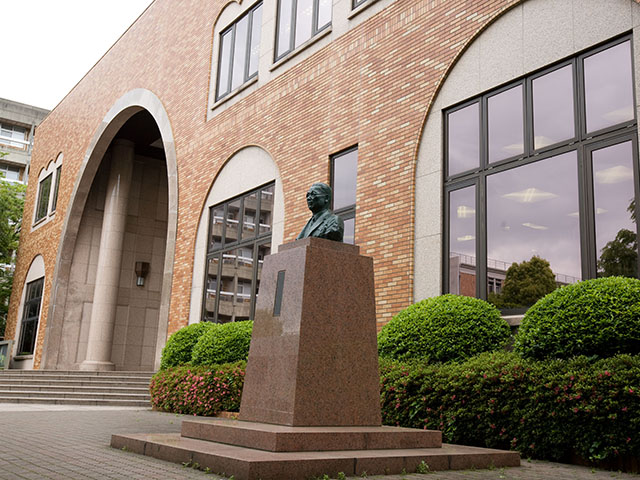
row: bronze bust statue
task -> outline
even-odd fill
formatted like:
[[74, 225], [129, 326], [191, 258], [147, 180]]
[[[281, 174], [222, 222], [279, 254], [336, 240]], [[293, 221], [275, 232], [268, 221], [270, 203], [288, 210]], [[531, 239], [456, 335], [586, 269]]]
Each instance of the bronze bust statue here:
[[314, 183], [310, 188], [306, 195], [307, 207], [314, 213], [296, 239], [311, 237], [323, 238], [340, 242], [343, 242], [344, 225], [343, 220], [339, 217], [331, 212], [329, 205], [331, 204], [332, 192], [331, 188], [327, 184], [321, 183]]

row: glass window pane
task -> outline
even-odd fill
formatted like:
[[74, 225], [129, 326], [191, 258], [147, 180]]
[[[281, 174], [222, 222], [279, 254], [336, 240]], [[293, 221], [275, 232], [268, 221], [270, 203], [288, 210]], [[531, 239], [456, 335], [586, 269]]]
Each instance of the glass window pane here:
[[355, 218], [344, 219], [344, 227], [343, 242], [349, 244], [355, 244]]
[[247, 239], [256, 235], [257, 231], [256, 226], [256, 221], [257, 199], [258, 197], [256, 192], [244, 198], [243, 227], [243, 231], [242, 238]]
[[229, 79], [232, 39], [232, 29], [221, 36], [221, 41], [219, 65], [218, 84], [218, 98], [229, 92]]
[[[488, 276], [506, 276], [500, 297], [490, 296], [489, 301], [503, 308], [514, 308], [530, 306], [537, 300], [560, 285], [578, 282], [581, 276], [580, 240], [576, 151], [566, 153], [487, 177], [487, 238]], [[517, 269], [509, 269], [513, 262], [528, 262]]]
[[233, 90], [244, 83], [245, 79], [245, 70], [247, 58], [247, 51], [249, 16], [245, 16], [236, 24], [235, 31], [234, 49], [233, 60], [233, 68], [231, 90]]
[[448, 163], [449, 175], [453, 175], [461, 172], [479, 167], [479, 146], [480, 142], [479, 113], [479, 104], [475, 103], [466, 107], [451, 113], [448, 116]]
[[317, 29], [318, 31], [331, 24], [332, 6], [332, 0], [319, 0], [318, 9], [318, 24]]
[[58, 166], [56, 170], [56, 176], [54, 190], [52, 202], [52, 209], [51, 207], [52, 212], [56, 210], [57, 205], [57, 201], [59, 189], [61, 170], [62, 166]]
[[290, 50], [290, 43], [292, 31], [292, 0], [280, 0], [278, 14], [278, 32], [277, 57], [279, 57]]
[[449, 205], [450, 209], [449, 220], [449, 292], [455, 294], [476, 297], [476, 198], [475, 185], [450, 192], [449, 197]]
[[209, 251], [217, 250], [222, 247], [223, 224], [224, 220], [224, 205], [222, 205], [217, 207], [213, 207], [210, 211], [210, 226], [211, 230], [210, 233], [210, 237], [208, 247]]
[[204, 320], [209, 321], [215, 321], [215, 313], [216, 307], [215, 307], [219, 281], [218, 276], [219, 255], [216, 256], [207, 260], [207, 272], [205, 289], [204, 312]]
[[533, 80], [532, 84], [533, 96], [534, 144], [535, 150], [564, 140], [575, 137], [574, 118], [573, 73], [572, 64], [559, 69]]
[[488, 132], [489, 162], [494, 162], [524, 153], [523, 124], [523, 93], [522, 84], [488, 98]]
[[220, 288], [217, 321], [222, 324], [233, 320], [236, 283], [236, 268], [237, 250], [234, 249], [227, 252], [222, 255], [222, 271], [219, 286]]
[[599, 277], [617, 275], [637, 277], [637, 248], [635, 212], [632, 148], [631, 140], [620, 144], [596, 150], [592, 154], [595, 215], [596, 244], [598, 255], [597, 264]]
[[223, 243], [228, 244], [237, 241], [239, 238], [239, 223], [240, 217], [241, 199], [238, 199], [228, 204], [226, 220], [225, 242]]
[[23, 321], [21, 329], [21, 339], [20, 344], [18, 350], [18, 354], [33, 354], [34, 351], [35, 337], [37, 325], [38, 321], [31, 320], [29, 321]]
[[37, 221], [43, 218], [47, 215], [51, 188], [52, 176], [51, 174], [41, 181], [39, 187], [39, 191], [38, 204], [36, 216], [36, 221]]
[[259, 223], [259, 234], [262, 234], [270, 232], [272, 228], [273, 196], [274, 198], [274, 186], [272, 185], [261, 190], [261, 199]]
[[333, 158], [333, 208], [338, 209], [351, 206], [356, 204], [357, 170], [357, 157], [358, 151], [355, 149]]
[[298, 0], [297, 5], [295, 29], [295, 41], [294, 48], [296, 48], [312, 37], [313, 0]]
[[252, 18], [251, 39], [249, 63], [249, 70], [248, 75], [250, 77], [258, 73], [258, 68], [260, 49], [261, 30], [262, 18], [262, 5], [260, 5], [253, 11]]
[[630, 42], [627, 41], [584, 59], [584, 75], [587, 131], [592, 132], [613, 125], [634, 119], [633, 104], [633, 92]]

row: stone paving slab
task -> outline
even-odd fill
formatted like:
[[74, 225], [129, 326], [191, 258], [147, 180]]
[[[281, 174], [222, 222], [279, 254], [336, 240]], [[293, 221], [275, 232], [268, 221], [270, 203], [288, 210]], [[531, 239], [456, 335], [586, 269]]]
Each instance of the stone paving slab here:
[[[120, 479], [125, 480], [170, 479], [199, 479], [222, 480], [222, 477], [156, 459], [114, 449], [109, 446], [112, 434], [141, 433], [179, 433], [183, 416], [149, 411], [149, 409], [129, 408], [0, 404], [0, 431], [4, 440], [0, 450], [0, 480], [45, 479], [51, 480]], [[383, 476], [367, 476], [371, 480], [610, 480], [640, 480], [640, 475], [611, 472], [555, 463], [522, 460], [521, 467], [489, 470], [469, 470], [438, 473]]]

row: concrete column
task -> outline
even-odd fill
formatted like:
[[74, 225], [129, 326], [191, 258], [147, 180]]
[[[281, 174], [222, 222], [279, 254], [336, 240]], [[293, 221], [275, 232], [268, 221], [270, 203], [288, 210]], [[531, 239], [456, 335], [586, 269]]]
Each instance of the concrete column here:
[[96, 279], [90, 323], [86, 358], [80, 366], [80, 370], [90, 370], [95, 371], [114, 370], [115, 366], [111, 361], [111, 356], [123, 246], [134, 157], [134, 142], [120, 139], [113, 142], [111, 149], [111, 166], [106, 194]]

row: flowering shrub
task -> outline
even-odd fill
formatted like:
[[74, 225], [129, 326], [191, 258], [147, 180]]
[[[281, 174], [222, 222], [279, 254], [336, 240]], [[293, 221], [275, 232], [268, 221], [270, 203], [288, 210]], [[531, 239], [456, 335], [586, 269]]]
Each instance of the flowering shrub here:
[[609, 277], [583, 281], [557, 289], [540, 300], [527, 311], [515, 339], [514, 349], [523, 356], [536, 359], [553, 358], [569, 358], [579, 355], [596, 355], [606, 357], [621, 353], [640, 354], [640, 279], [617, 277]]
[[401, 360], [416, 358], [423, 358], [438, 362], [444, 362], [452, 360], [462, 360], [482, 352], [501, 350], [510, 338], [510, 328], [505, 320], [501, 318], [499, 310], [484, 300], [449, 294], [437, 297], [428, 298], [410, 306], [400, 312], [388, 323], [383, 327], [378, 336], [378, 350], [381, 356]]
[[246, 362], [243, 361], [231, 364], [207, 366], [179, 366], [160, 371], [153, 376], [150, 385], [151, 401], [153, 410], [202, 416], [214, 416], [222, 411], [239, 411], [241, 394], [244, 381]]
[[569, 459], [573, 453], [594, 462], [605, 460], [612, 461], [637, 456], [640, 451], [640, 356], [621, 355], [596, 361], [581, 357], [570, 360], [538, 361], [526, 360], [513, 353], [501, 352], [480, 355], [465, 362], [435, 365], [422, 362], [404, 363], [381, 359], [381, 397], [383, 424], [441, 430], [445, 442], [517, 450], [525, 456], [550, 460]]

